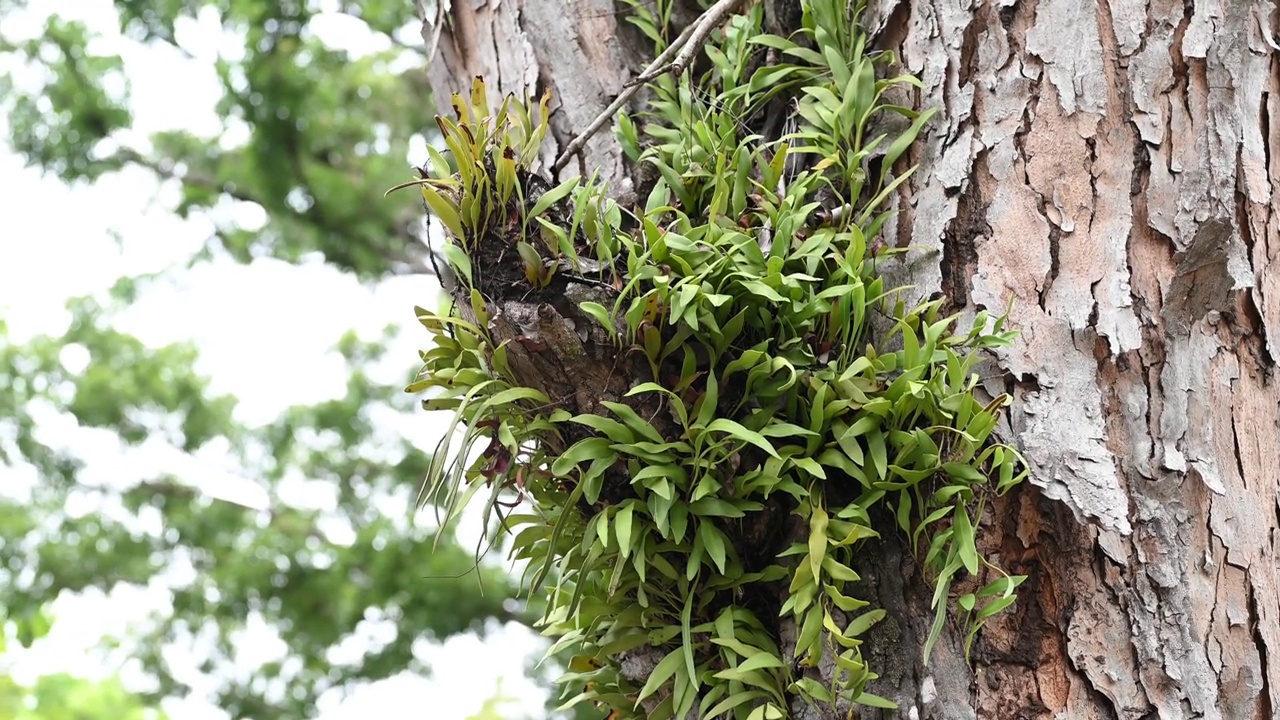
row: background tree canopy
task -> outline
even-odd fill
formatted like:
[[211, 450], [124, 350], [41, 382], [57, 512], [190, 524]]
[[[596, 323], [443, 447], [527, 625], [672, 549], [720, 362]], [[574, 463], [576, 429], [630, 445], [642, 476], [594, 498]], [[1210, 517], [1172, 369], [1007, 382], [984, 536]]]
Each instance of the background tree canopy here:
[[0, 677], [0, 710], [4, 717], [16, 720], [167, 720], [167, 715], [146, 707], [137, 697], [130, 694], [115, 681], [94, 682], [64, 674], [42, 676], [34, 688], [27, 689], [15, 684], [9, 677]]
[[[100, 1], [85, 13], [117, 22], [120, 37], [78, 16], [49, 15], [37, 4], [0, 2], [0, 95], [9, 146], [29, 165], [79, 188], [109, 185], [145, 168], [173, 192], [172, 212], [213, 227], [204, 244], [165, 272], [120, 278], [109, 292], [72, 299], [65, 331], [16, 338], [0, 315], [0, 600], [12, 637], [29, 641], [42, 611], [64, 591], [110, 590], [121, 582], [168, 591], [172, 608], [122, 642], [150, 680], [147, 701], [186, 693], [165, 648], [194, 652], [198, 673], [218, 679], [214, 703], [234, 718], [312, 717], [324, 691], [424, 668], [413, 645], [484, 627], [486, 620], [519, 620], [503, 603], [512, 594], [503, 568], [486, 566], [478, 583], [473, 550], [446, 536], [438, 542], [409, 512], [424, 470], [430, 439], [398, 433], [395, 420], [418, 410], [401, 389], [416, 369], [400, 355], [380, 364], [393, 331], [369, 338], [349, 331], [335, 349], [345, 365], [346, 390], [337, 397], [291, 408], [266, 423], [246, 420], [236, 401], [199, 372], [196, 346], [187, 342], [155, 347], [120, 328], [123, 313], [171, 277], [214, 260], [325, 263], [368, 284], [396, 276], [421, 274], [420, 301], [429, 305], [438, 295], [427, 268], [421, 209], [405, 196], [382, 200], [382, 190], [407, 178], [411, 145], [422, 149], [431, 115], [412, 1], [268, 2], [262, 0]], [[196, 122], [211, 109], [159, 106], [167, 122], [141, 124], [128, 63], [141, 46], [157, 57], [216, 61], [216, 123]], [[74, 430], [122, 447], [126, 456], [215, 457], [263, 500], [227, 502], [220, 483], [131, 463], [105, 468], [64, 434]], [[85, 703], [101, 709], [120, 689], [55, 677], [39, 681], [40, 718], [56, 718]], [[246, 671], [237, 651], [247, 629], [282, 640], [279, 656]], [[37, 242], [41, 230], [7, 227], [3, 262], [23, 263], [22, 242]], [[130, 708], [110, 717], [144, 717]], [[2, 702], [19, 692], [4, 684]], [[174, 91], [189, 79], [173, 74]]]

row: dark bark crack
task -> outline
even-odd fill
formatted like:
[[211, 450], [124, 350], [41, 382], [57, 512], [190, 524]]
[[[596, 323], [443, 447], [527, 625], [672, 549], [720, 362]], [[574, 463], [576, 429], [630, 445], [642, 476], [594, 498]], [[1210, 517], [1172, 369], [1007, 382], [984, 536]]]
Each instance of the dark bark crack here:
[[[1048, 296], [1058, 276], [1060, 269], [1060, 247], [1062, 235], [1062, 231], [1055, 223], [1048, 223], [1048, 238], [1050, 257], [1050, 267], [1038, 295], [1039, 308], [1050, 315], [1047, 305]], [[1045, 202], [1043, 196], [1039, 196], [1037, 203], [1043, 217], [1045, 209]]]
[[[944, 230], [940, 266], [940, 290], [948, 297], [953, 308], [964, 308], [970, 303], [970, 281], [977, 268], [978, 257], [976, 238], [990, 234], [991, 230], [986, 218], [986, 210], [976, 181], [971, 179], [958, 199], [956, 213]], [[985, 165], [985, 151], [975, 158], [971, 175], [976, 175]]]
[[[1243, 449], [1240, 443], [1240, 429], [1237, 422], [1238, 416], [1233, 407], [1231, 426], [1231, 433], [1237, 472], [1245, 489], [1249, 489], [1249, 476], [1245, 468], [1243, 458]], [[1238, 397], [1238, 392], [1239, 380], [1234, 378], [1231, 382], [1232, 394], [1233, 397]]]
[[1277, 708], [1273, 706], [1271, 699], [1269, 660], [1266, 643], [1261, 634], [1261, 629], [1263, 622], [1258, 606], [1257, 594], [1254, 589], [1254, 585], [1251, 572], [1246, 571], [1245, 575], [1249, 582], [1248, 586], [1249, 590], [1248, 603], [1250, 634], [1259, 657], [1261, 684], [1259, 693], [1261, 717], [1276, 717]]

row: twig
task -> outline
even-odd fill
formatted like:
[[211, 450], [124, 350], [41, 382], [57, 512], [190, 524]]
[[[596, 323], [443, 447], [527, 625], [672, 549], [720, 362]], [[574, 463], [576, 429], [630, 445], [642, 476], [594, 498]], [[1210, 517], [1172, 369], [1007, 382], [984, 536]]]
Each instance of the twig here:
[[[558, 173], [568, 164], [569, 160], [585, 146], [586, 142], [603, 128], [626, 102], [647, 82], [668, 71], [678, 75], [684, 71], [705, 44], [713, 31], [743, 4], [746, 0], [720, 0], [688, 27], [638, 76], [627, 84], [615, 100], [583, 131], [571, 141], [553, 165], [553, 172]], [[672, 55], [676, 55], [675, 60], [667, 65]]]
[[683, 72], [692, 61], [694, 55], [698, 53], [709, 38], [712, 31], [720, 25], [743, 4], [745, 0], [720, 0], [703, 14], [693, 25], [694, 30], [685, 47], [673, 64], [672, 71], [677, 76]]
[[645, 70], [623, 86], [628, 89], [639, 87], [669, 70], [671, 66], [670, 61], [689, 39], [697, 24], [687, 26], [668, 46], [664, 51], [655, 58]]
[[589, 139], [597, 133], [613, 116], [640, 88], [644, 83], [656, 77], [666, 70], [668, 61], [688, 40], [696, 26], [692, 25], [685, 29], [641, 74], [625, 85], [623, 90], [607, 108], [595, 118], [589, 127], [572, 140], [552, 167], [557, 174], [568, 163], [569, 159], [581, 149]]

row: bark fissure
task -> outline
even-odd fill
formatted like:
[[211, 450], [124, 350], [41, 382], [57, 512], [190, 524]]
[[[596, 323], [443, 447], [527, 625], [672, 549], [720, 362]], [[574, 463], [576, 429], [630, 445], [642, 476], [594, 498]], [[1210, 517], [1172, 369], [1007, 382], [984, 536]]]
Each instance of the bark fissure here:
[[[1272, 700], [1272, 689], [1269, 670], [1270, 661], [1264, 640], [1262, 636], [1261, 628], [1265, 620], [1259, 612], [1257, 595], [1254, 591], [1249, 593], [1249, 622], [1250, 632], [1259, 661], [1261, 672], [1260, 677], [1262, 685], [1258, 694], [1261, 704], [1260, 709], [1263, 717], [1275, 717], [1275, 707]], [[1252, 583], [1252, 573], [1248, 574]]]

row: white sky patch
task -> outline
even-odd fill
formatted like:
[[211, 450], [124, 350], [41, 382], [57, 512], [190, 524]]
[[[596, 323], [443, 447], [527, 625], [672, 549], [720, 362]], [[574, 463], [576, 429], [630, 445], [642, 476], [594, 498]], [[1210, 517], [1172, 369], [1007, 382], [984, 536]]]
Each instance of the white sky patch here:
[[[357, 57], [388, 50], [392, 47], [391, 41], [384, 36], [370, 33], [363, 21], [347, 14], [331, 10], [313, 16], [308, 26], [311, 33], [329, 48], [346, 52]], [[321, 3], [332, 7], [337, 3]]]

